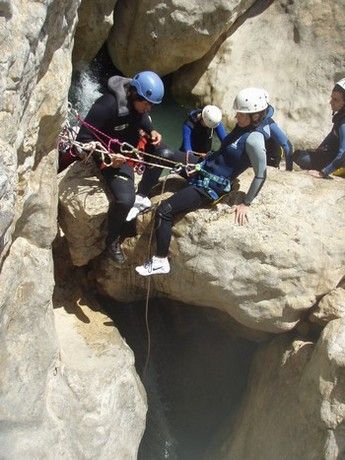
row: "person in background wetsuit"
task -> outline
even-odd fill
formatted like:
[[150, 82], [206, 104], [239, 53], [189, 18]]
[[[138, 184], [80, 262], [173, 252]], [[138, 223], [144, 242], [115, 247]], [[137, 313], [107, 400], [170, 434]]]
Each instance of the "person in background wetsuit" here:
[[266, 179], [266, 155], [265, 140], [270, 137], [269, 118], [266, 113], [268, 104], [262, 91], [256, 88], [246, 88], [238, 93], [234, 102], [234, 108], [236, 112], [237, 123], [235, 127], [224, 139], [219, 150], [212, 152], [201, 161], [196, 156], [191, 158], [196, 165], [194, 174], [191, 178], [188, 186], [182, 189], [160, 204], [156, 212], [156, 233], [157, 251], [155, 256], [136, 268], [137, 273], [144, 276], [170, 273], [170, 266], [168, 255], [174, 218], [179, 214], [193, 211], [208, 203], [212, 203], [231, 190], [231, 182], [251, 166], [254, 171], [254, 177], [242, 203], [235, 207], [235, 222], [240, 225], [244, 225], [250, 205], [261, 189]]
[[221, 121], [222, 117], [222, 112], [217, 106], [211, 105], [207, 105], [202, 109], [198, 109], [191, 111], [188, 115], [188, 117], [183, 124], [182, 133], [182, 143], [180, 150], [184, 152], [195, 152], [201, 154], [207, 154], [212, 148], [213, 131], [214, 131], [221, 142], [226, 136], [226, 131]]
[[267, 112], [267, 116], [269, 120], [271, 136], [266, 142], [266, 148], [267, 164], [268, 166], [279, 167], [281, 159], [281, 151], [282, 149], [285, 159], [285, 167], [286, 171], [293, 171], [293, 148], [291, 143], [285, 133], [273, 119], [274, 110], [272, 106], [270, 105], [268, 92], [266, 90], [262, 90], [264, 94], [268, 104]]
[[[121, 142], [126, 142], [136, 147], [140, 141], [143, 131], [148, 139], [148, 153], [159, 153], [159, 148], [162, 138], [161, 134], [154, 129], [151, 119], [148, 114], [151, 110], [153, 105], [160, 104], [164, 95], [164, 84], [158, 75], [151, 71], [143, 71], [130, 78], [118, 76], [111, 77], [108, 82], [108, 92], [103, 95], [94, 103], [84, 121], [99, 131], [89, 130], [86, 124], [82, 124], [76, 140], [82, 143], [97, 141], [102, 137], [102, 133]], [[113, 152], [110, 166], [103, 163], [101, 157], [93, 156], [114, 198], [108, 213], [108, 233], [106, 245], [109, 256], [117, 263], [124, 263], [124, 257], [121, 247], [121, 242], [129, 234], [129, 228], [126, 217], [136, 199], [133, 164], [127, 161], [119, 151], [120, 146], [116, 143], [111, 143], [110, 148]], [[138, 192], [146, 198], [152, 186], [151, 175], [153, 171], [147, 167], [138, 186]], [[108, 139], [104, 137], [103, 141], [108, 143]]]
[[309, 174], [317, 178], [327, 178], [339, 168], [345, 167], [345, 77], [337, 82], [332, 91], [331, 96], [330, 103], [333, 114], [333, 126], [331, 131], [316, 150], [296, 150], [293, 157], [294, 162], [303, 169], [308, 170]]

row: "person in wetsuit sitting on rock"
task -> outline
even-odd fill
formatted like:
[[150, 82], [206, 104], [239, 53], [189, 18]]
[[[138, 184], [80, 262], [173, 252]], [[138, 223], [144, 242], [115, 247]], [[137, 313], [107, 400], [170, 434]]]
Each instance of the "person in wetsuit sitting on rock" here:
[[[164, 95], [164, 84], [158, 75], [151, 71], [143, 71], [130, 78], [118, 76], [111, 77], [108, 82], [108, 92], [100, 97], [93, 105], [85, 118], [85, 122], [97, 130], [90, 129], [83, 123], [77, 136], [77, 142], [88, 143], [99, 140], [103, 133], [109, 137], [136, 147], [141, 138], [141, 133], [144, 132], [148, 140], [147, 152], [159, 155], [159, 147], [163, 136], [153, 128], [152, 122], [148, 114], [151, 110], [153, 105], [160, 104]], [[118, 263], [124, 263], [124, 257], [121, 247], [121, 242], [129, 234], [126, 216], [136, 200], [133, 164], [127, 161], [119, 151], [119, 144], [114, 142], [110, 147], [113, 152], [111, 166], [103, 163], [101, 157], [94, 154], [93, 157], [100, 168], [103, 176], [114, 198], [114, 202], [110, 206], [108, 217], [108, 233], [106, 244], [109, 256]], [[151, 205], [150, 200], [146, 198], [156, 181], [157, 172], [147, 167], [138, 186], [139, 196], [147, 207]]]
[[184, 152], [188, 152], [190, 151], [204, 155], [212, 149], [212, 145], [213, 133], [215, 132], [219, 140], [221, 141], [225, 138], [227, 134], [221, 121], [222, 119], [222, 112], [217, 106], [211, 105], [207, 105], [202, 109], [198, 109], [191, 111], [188, 115], [188, 117], [183, 124], [182, 133], [182, 143], [180, 150]]
[[267, 114], [268, 104], [262, 90], [255, 88], [246, 88], [238, 93], [234, 102], [234, 108], [236, 112], [237, 123], [235, 127], [224, 139], [219, 150], [212, 152], [201, 161], [197, 156], [189, 158], [196, 164], [195, 173], [190, 179], [188, 185], [160, 204], [156, 212], [156, 233], [157, 251], [155, 256], [136, 268], [137, 273], [143, 276], [169, 273], [170, 267], [168, 256], [174, 218], [179, 214], [193, 211], [208, 203], [212, 203], [231, 190], [231, 183], [243, 172], [251, 166], [254, 171], [254, 177], [242, 203], [235, 207], [235, 222], [242, 226], [245, 222], [250, 204], [260, 191], [266, 178], [266, 155], [265, 140], [270, 137], [269, 118]]
[[337, 82], [332, 91], [331, 96], [330, 103], [333, 114], [333, 126], [331, 131], [316, 150], [296, 150], [293, 159], [297, 165], [306, 170], [314, 177], [319, 178], [328, 178], [330, 174], [334, 173], [337, 169], [345, 167], [345, 77]]

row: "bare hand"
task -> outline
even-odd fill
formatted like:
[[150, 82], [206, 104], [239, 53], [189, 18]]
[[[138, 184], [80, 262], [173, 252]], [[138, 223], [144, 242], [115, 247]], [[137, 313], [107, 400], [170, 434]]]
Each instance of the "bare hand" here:
[[241, 203], [235, 207], [235, 223], [242, 226], [247, 222], [245, 221], [249, 222], [247, 214], [248, 210], [249, 207], [243, 203]]
[[111, 159], [112, 163], [111, 162], [111, 167], [115, 168], [119, 168], [120, 166], [126, 162], [126, 158], [123, 155], [119, 154], [110, 154]]
[[325, 176], [322, 172], [315, 170], [308, 170], [308, 174], [314, 177], [319, 178], [325, 178]]
[[151, 135], [151, 143], [154, 145], [159, 145], [162, 139], [162, 135], [158, 132], [156, 130], [152, 130]]

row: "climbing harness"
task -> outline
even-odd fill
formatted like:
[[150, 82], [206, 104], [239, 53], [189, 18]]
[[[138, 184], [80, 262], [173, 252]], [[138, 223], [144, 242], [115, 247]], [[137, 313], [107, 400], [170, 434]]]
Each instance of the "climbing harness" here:
[[[195, 172], [199, 173], [197, 177], [191, 180], [190, 183], [191, 184], [204, 189], [213, 201], [217, 201], [225, 194], [229, 193], [231, 190], [231, 182], [224, 177], [213, 174], [205, 170], [203, 167], [204, 161], [195, 165]], [[211, 183], [215, 184], [217, 188], [221, 190], [221, 193], [217, 192], [211, 187]]]

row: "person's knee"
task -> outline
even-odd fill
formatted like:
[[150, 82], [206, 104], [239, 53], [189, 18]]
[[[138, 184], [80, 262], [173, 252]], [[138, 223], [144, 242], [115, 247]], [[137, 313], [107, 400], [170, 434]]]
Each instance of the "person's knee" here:
[[173, 219], [172, 208], [171, 204], [169, 202], [165, 201], [158, 206], [156, 213], [156, 217], [157, 225], [161, 225], [160, 224], [162, 220], [166, 221], [170, 221]]
[[116, 198], [116, 202], [115, 203], [116, 207], [121, 209], [123, 211], [128, 211], [133, 207], [135, 200], [135, 194], [128, 194], [126, 195], [122, 195]]
[[170, 148], [171, 147], [165, 146], [160, 146], [162, 147], [157, 147], [155, 150], [155, 154], [164, 159], [168, 159], [170, 160], [174, 159], [174, 157], [175, 151]]
[[296, 150], [293, 155], [293, 161], [299, 166], [303, 169], [310, 169], [311, 166], [310, 165], [311, 162], [310, 157], [310, 152], [306, 150]]

